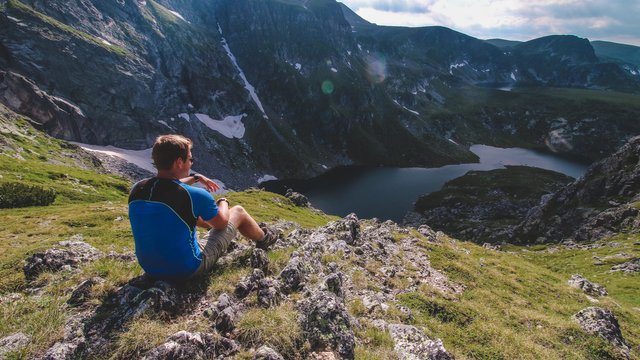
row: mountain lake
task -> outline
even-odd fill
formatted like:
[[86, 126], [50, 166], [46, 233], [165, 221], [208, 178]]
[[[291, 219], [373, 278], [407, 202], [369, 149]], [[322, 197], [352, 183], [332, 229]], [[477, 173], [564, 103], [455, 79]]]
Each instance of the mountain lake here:
[[461, 176], [472, 170], [486, 171], [503, 168], [507, 165], [518, 165], [536, 167], [555, 171], [576, 178], [580, 177], [586, 172], [588, 165], [567, 160], [554, 155], [521, 148], [500, 148], [484, 145], [474, 145], [469, 149], [479, 157], [479, 163], [449, 165], [437, 168], [398, 168], [376, 167], [342, 167], [333, 169], [322, 175], [308, 180], [286, 180], [268, 181], [261, 184], [266, 190], [283, 194], [288, 187], [306, 195], [313, 206], [329, 214], [344, 216], [352, 212], [356, 213], [360, 218], [377, 218], [383, 220], [390, 219], [400, 223], [407, 212], [412, 209], [419, 196], [440, 190], [445, 182]]

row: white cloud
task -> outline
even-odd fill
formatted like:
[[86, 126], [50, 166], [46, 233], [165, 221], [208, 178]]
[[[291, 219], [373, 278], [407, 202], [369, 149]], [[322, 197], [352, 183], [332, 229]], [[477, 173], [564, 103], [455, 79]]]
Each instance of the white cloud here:
[[427, 0], [423, 1], [413, 0], [396, 1], [390, 0], [343, 0], [343, 2], [366, 20], [382, 25], [409, 26], [445, 26], [478, 38], [491, 38], [498, 37], [516, 40], [527, 40], [553, 34], [571, 34], [592, 39], [602, 39], [640, 45], [640, 4], [638, 0], [539, 0], [520, 0]]

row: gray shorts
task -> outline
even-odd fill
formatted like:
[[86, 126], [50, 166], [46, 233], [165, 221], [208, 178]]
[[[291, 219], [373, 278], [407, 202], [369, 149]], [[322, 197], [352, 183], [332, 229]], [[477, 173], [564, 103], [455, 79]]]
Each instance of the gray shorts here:
[[199, 246], [202, 253], [202, 261], [199, 267], [191, 277], [195, 277], [207, 272], [212, 269], [219, 258], [225, 254], [232, 240], [237, 236], [238, 232], [234, 224], [229, 222], [226, 228], [222, 230], [211, 229], [202, 239], [198, 239]]

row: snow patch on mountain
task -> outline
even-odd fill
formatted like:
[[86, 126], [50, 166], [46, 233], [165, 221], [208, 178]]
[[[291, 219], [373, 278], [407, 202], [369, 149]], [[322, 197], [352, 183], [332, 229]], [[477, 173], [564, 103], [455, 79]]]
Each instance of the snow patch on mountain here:
[[155, 173], [156, 169], [153, 164], [151, 154], [152, 149], [150, 148], [142, 150], [133, 150], [118, 148], [110, 145], [108, 146], [101, 146], [74, 142], [73, 143], [90, 152], [96, 152], [118, 157], [141, 168], [149, 171]]
[[461, 63], [454, 64], [450, 64], [449, 71], [450, 74], [453, 75], [453, 69], [457, 69], [468, 65], [468, 63], [466, 60]]
[[[228, 56], [238, 71], [241, 78], [244, 83], [245, 88], [249, 93], [254, 102], [262, 112], [265, 119], [269, 119], [258, 96], [255, 90], [255, 87], [250, 84], [247, 79], [243, 71], [240, 67], [235, 56], [231, 51], [226, 39], [223, 36], [221, 41], [224, 48]], [[223, 35], [222, 30], [218, 23], [218, 30], [221, 35]]]
[[200, 121], [206, 126], [211, 129], [218, 132], [224, 136], [231, 139], [234, 138], [242, 139], [245, 133], [245, 128], [241, 118], [245, 117], [248, 114], [243, 114], [235, 116], [227, 116], [222, 120], [218, 120], [212, 119], [209, 115], [205, 114], [194, 114], [196, 118]]
[[265, 175], [264, 175], [258, 179], [257, 180], [257, 181], [259, 184], [263, 182], [269, 181], [278, 180], [278, 178], [272, 175], [267, 175], [269, 174]]
[[516, 77], [514, 73], [515, 72], [511, 72], [510, 77], [512, 80], [516, 81]]
[[395, 104], [396, 104], [406, 110], [416, 115], [420, 115], [420, 113], [416, 111], [412, 110], [401, 104], [396, 100], [393, 100]]
[[175, 11], [168, 9], [167, 10], [175, 16], [182, 20], [183, 21], [187, 22], [188, 23], [189, 23], [181, 14]]

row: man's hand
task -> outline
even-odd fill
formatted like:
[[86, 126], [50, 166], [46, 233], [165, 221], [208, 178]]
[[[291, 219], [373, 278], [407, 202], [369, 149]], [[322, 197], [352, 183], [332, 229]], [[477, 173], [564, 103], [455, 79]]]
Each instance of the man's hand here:
[[199, 175], [200, 179], [199, 182], [203, 184], [207, 190], [211, 192], [215, 192], [220, 189], [220, 186], [216, 183], [203, 175]]

